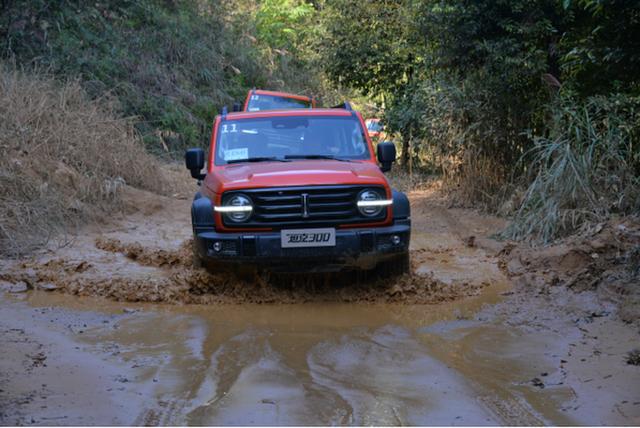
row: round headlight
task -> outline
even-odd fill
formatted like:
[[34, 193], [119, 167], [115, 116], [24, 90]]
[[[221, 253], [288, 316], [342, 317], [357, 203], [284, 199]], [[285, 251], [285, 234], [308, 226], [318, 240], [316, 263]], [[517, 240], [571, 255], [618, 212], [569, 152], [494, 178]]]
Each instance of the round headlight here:
[[248, 220], [251, 215], [252, 209], [253, 209], [251, 200], [247, 196], [241, 195], [234, 195], [226, 200], [223, 205], [223, 213], [228, 220], [239, 223]]
[[358, 209], [361, 214], [365, 216], [370, 217], [377, 216], [383, 210], [384, 206], [382, 205], [376, 205], [374, 201], [382, 201], [383, 197], [381, 193], [375, 190], [371, 189], [365, 189], [359, 193], [358, 198]]

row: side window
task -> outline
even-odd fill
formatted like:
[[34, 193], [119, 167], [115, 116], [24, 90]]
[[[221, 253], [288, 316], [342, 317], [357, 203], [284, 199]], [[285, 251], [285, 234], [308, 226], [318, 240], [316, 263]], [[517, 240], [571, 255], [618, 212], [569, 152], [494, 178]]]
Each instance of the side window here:
[[363, 136], [363, 134], [358, 122], [354, 121], [348, 123], [347, 130], [347, 147], [346, 149], [350, 155], [361, 155], [365, 153], [366, 149], [366, 141]]

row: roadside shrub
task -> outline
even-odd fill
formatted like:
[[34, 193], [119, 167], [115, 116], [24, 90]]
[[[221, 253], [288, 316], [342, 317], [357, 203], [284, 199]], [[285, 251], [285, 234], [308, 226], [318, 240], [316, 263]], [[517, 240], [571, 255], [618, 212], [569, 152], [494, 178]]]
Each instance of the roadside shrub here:
[[50, 78], [24, 73], [0, 64], [0, 175], [0, 254], [18, 255], [29, 251], [73, 225], [97, 213], [113, 211], [118, 205], [121, 189], [125, 184], [160, 193], [168, 183], [163, 178], [158, 160], [146, 153], [129, 120], [118, 118], [114, 112], [114, 104], [107, 99], [91, 100], [77, 81], [59, 84]]
[[533, 126], [538, 122], [536, 109], [531, 106], [525, 106], [513, 99], [506, 103], [504, 92], [510, 87], [502, 87], [493, 77], [480, 75], [469, 76], [463, 81], [459, 78], [442, 75], [410, 89], [410, 95], [405, 101], [396, 104], [385, 112], [385, 120], [404, 130], [411, 127], [412, 138], [411, 157], [415, 166], [439, 172], [442, 176], [444, 186], [456, 204], [476, 206], [495, 211], [502, 203], [512, 176], [524, 166], [516, 164], [518, 159], [532, 144], [532, 139], [523, 132], [526, 125]]
[[640, 213], [640, 97], [614, 95], [589, 97], [585, 102], [578, 102], [570, 96], [563, 96], [552, 108], [552, 123], [549, 137], [534, 137], [534, 149], [522, 159], [533, 159], [529, 169], [533, 178], [511, 225], [503, 234], [509, 238], [520, 239], [526, 238], [545, 243], [574, 231], [583, 226], [603, 221], [613, 214]]

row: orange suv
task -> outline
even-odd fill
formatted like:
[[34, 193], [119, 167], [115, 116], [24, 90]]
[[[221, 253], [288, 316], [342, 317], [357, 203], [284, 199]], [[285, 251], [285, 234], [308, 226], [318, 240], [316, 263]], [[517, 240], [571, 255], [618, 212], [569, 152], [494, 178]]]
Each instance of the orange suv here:
[[307, 108], [316, 108], [316, 101], [311, 97], [282, 92], [255, 89], [251, 89], [247, 95], [244, 105], [243, 111], [252, 112], [267, 110], [275, 110]]
[[364, 125], [363, 117], [346, 102], [342, 108], [322, 109], [317, 108], [227, 113], [226, 108], [214, 121], [208, 159], [201, 148], [191, 149], [186, 152], [186, 166], [201, 184], [192, 204], [192, 221], [194, 237], [194, 259], [197, 264], [218, 267], [255, 265], [274, 271], [336, 271], [344, 269], [370, 270], [380, 263], [386, 264], [390, 272], [403, 273], [409, 269], [409, 247], [411, 227], [410, 205], [406, 195], [392, 188], [384, 174], [395, 160], [395, 146], [389, 142], [378, 144], [375, 151]]

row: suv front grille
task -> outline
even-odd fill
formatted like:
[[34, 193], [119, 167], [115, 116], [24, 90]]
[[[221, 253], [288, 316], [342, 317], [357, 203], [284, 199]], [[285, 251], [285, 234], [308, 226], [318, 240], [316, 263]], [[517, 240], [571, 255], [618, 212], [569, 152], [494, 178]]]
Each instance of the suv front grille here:
[[387, 209], [383, 209], [379, 216], [371, 217], [362, 216], [357, 209], [357, 198], [359, 193], [366, 188], [374, 188], [385, 194], [384, 188], [380, 186], [343, 186], [318, 186], [254, 189], [226, 192], [223, 197], [223, 201], [235, 194], [244, 194], [252, 199], [254, 208], [252, 215], [248, 222], [236, 223], [229, 221], [223, 216], [224, 226], [241, 228], [256, 227], [268, 227], [272, 228], [293, 227], [318, 227], [379, 221], [383, 221], [386, 217]]

